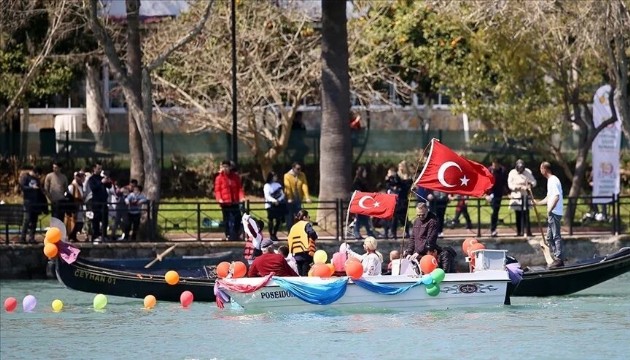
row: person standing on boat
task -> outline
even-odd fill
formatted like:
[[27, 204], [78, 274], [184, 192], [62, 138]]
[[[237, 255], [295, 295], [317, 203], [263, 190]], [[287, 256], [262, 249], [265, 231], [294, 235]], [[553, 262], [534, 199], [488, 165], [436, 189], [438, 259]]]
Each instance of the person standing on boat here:
[[555, 259], [549, 266], [550, 269], [564, 266], [563, 257], [564, 259], [563, 246], [563, 242], [561, 236], [561, 222], [563, 214], [563, 193], [561, 183], [557, 176], [553, 175], [550, 162], [541, 162], [540, 169], [541, 174], [548, 180], [547, 187], [547, 194], [545, 198], [535, 203], [539, 205], [547, 204], [548, 225], [547, 236], [550, 248], [553, 251]]
[[312, 226], [308, 212], [306, 209], [302, 209], [297, 212], [294, 225], [290, 229], [288, 237], [288, 246], [296, 261], [298, 268], [298, 272], [300, 276], [307, 276], [316, 250], [316, 241], [318, 236]]
[[298, 276], [294, 270], [289, 265], [282, 254], [275, 253], [273, 241], [267, 238], [261, 241], [261, 246], [263, 254], [255, 258], [248, 271], [248, 277], [259, 277], [266, 276], [273, 273], [277, 276]]
[[416, 258], [427, 253], [427, 244], [436, 245], [438, 236], [438, 221], [436, 215], [430, 212], [426, 203], [420, 202], [416, 207], [416, 211], [417, 217], [413, 224], [411, 241], [407, 245], [403, 255], [406, 257], [411, 257]]
[[357, 258], [361, 261], [363, 267], [363, 271], [364, 275], [374, 276], [381, 275], [382, 272], [383, 258], [382, 254], [376, 250], [377, 248], [377, 241], [373, 236], [369, 236], [364, 239], [363, 247], [366, 253], [362, 255], [358, 254], [353, 251], [347, 245], [346, 250], [348, 255]]
[[454, 257], [456, 257], [456, 252], [453, 248], [449, 246], [442, 248], [436, 244], [429, 244], [426, 246], [427, 254], [435, 257], [438, 262], [438, 267], [442, 269], [447, 273], [456, 273]]
[[244, 192], [239, 175], [233, 169], [230, 161], [226, 160], [221, 163], [219, 174], [215, 179], [214, 185], [215, 197], [221, 208], [223, 217], [223, 223], [225, 236], [225, 240], [235, 241], [238, 240], [240, 233], [240, 225], [239, 220], [241, 217], [240, 204], [244, 199]]
[[256, 257], [262, 255], [261, 244], [263, 239], [262, 232], [264, 225], [262, 220], [252, 218], [247, 212], [242, 217], [242, 223], [246, 238], [243, 254], [244, 258], [247, 260], [249, 265], [251, 265]]

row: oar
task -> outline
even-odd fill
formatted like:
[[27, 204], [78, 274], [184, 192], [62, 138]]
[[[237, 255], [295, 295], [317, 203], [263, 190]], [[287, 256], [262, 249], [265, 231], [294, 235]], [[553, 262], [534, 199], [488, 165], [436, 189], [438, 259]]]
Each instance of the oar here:
[[530, 188], [528, 186], [528, 193], [532, 200], [534, 210], [537, 220], [542, 237], [541, 248], [546, 261], [547, 265], [551, 265], [554, 261], [550, 251], [550, 249], [545, 236], [541, 223], [539, 214], [535, 203], [533, 194]]
[[174, 250], [177, 245], [178, 244], [175, 244], [156, 256], [156, 259], [152, 260], [151, 262], [144, 266], [145, 270], [149, 268], [157, 262], [160, 261], [162, 261], [162, 258]]

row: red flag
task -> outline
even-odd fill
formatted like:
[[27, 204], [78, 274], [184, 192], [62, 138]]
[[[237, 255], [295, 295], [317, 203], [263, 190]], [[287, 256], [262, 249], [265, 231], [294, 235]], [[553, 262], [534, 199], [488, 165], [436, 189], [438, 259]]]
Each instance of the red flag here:
[[432, 139], [431, 149], [422, 172], [416, 182], [417, 185], [430, 190], [436, 190], [448, 193], [453, 193], [463, 195], [468, 195], [480, 197], [487, 193], [494, 186], [495, 179], [488, 169], [483, 165], [460, 156], [446, 146], [442, 144], [436, 139]]
[[351, 213], [365, 215], [385, 219], [391, 218], [393, 216], [397, 199], [397, 195], [393, 194], [377, 193], [371, 193], [355, 191], [350, 202], [349, 210]]

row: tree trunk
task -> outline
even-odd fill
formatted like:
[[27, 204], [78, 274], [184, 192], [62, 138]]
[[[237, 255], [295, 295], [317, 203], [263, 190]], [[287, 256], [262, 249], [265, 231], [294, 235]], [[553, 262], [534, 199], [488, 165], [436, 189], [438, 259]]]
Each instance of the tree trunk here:
[[[319, 201], [335, 201], [339, 199], [348, 200], [351, 190], [352, 168], [352, 150], [348, 120], [350, 106], [346, 6], [346, 1], [330, 0], [322, 0], [322, 118], [321, 131], [320, 178]], [[332, 207], [328, 204], [321, 204], [317, 220], [320, 225], [327, 228], [333, 227], [336, 222], [334, 211], [322, 209]]]
[[[131, 87], [133, 99], [126, 98], [127, 101], [134, 101], [142, 110], [142, 51], [140, 39], [139, 16], [140, 0], [126, 0], [127, 22], [127, 74]], [[143, 118], [134, 118], [133, 110], [128, 106], [129, 147], [130, 155], [130, 177], [138, 180], [140, 184], [144, 184], [145, 180], [143, 146], [139, 131], [137, 124]], [[153, 142], [151, 137], [151, 143]]]
[[100, 69], [95, 65], [89, 62], [86, 62], [86, 82], [85, 86], [86, 96], [86, 122], [89, 129], [92, 133], [96, 141], [96, 151], [102, 151], [108, 147], [106, 140], [106, 135], [109, 131], [109, 125], [102, 106], [102, 98], [100, 75]]
[[157, 155], [157, 150], [154, 140], [154, 134], [152, 122], [152, 87], [150, 75], [146, 70], [142, 72], [142, 105], [143, 113], [133, 117], [141, 120], [136, 122], [141, 136], [142, 140], [144, 159], [144, 172], [145, 176], [144, 183], [144, 190], [148, 199], [158, 203], [160, 199], [160, 175], [161, 171]]

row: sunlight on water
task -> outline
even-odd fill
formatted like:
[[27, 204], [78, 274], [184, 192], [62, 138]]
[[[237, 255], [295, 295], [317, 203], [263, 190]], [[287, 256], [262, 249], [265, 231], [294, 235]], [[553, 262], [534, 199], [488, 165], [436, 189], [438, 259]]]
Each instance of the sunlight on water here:
[[[513, 305], [462, 310], [400, 313], [374, 311], [362, 312], [327, 311], [320, 313], [289, 314], [250, 313], [244, 311], [218, 310], [212, 303], [195, 303], [188, 309], [182, 309], [179, 304], [159, 302], [153, 310], [143, 310], [142, 299], [109, 297], [105, 311], [97, 312], [91, 307], [94, 295], [65, 289], [53, 281], [3, 281], [0, 285], [1, 301], [10, 296], [18, 298], [18, 309], [12, 313], [2, 312], [0, 316], [0, 359], [246, 359], [472, 359], [625, 359], [630, 349], [630, 273], [625, 275], [572, 296], [547, 298], [513, 298]], [[39, 303], [32, 313], [23, 313], [21, 301], [26, 294], [33, 294]], [[54, 313], [50, 305], [55, 298], [64, 302], [63, 312]]]

